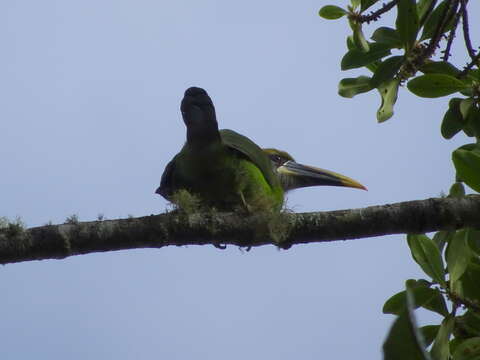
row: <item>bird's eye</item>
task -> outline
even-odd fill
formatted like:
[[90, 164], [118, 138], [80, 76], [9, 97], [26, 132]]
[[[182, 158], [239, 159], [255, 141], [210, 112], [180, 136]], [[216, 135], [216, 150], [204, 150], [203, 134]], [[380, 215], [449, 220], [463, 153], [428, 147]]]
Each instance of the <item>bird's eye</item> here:
[[283, 160], [282, 159], [279, 155], [271, 155], [270, 158], [274, 163], [278, 164], [282, 164]]

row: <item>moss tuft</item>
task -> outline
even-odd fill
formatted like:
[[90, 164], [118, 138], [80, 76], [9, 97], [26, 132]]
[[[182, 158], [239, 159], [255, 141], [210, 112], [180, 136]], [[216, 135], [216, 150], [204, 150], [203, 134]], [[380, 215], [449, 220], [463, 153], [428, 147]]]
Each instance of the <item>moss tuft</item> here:
[[78, 215], [74, 214], [68, 217], [67, 217], [64, 223], [65, 224], [75, 225], [79, 223], [79, 220]]
[[180, 189], [172, 195], [172, 202], [175, 206], [175, 210], [178, 210], [188, 215], [189, 214], [197, 213], [206, 210], [202, 204], [200, 198], [196, 195], [192, 194], [188, 191], [184, 189]]

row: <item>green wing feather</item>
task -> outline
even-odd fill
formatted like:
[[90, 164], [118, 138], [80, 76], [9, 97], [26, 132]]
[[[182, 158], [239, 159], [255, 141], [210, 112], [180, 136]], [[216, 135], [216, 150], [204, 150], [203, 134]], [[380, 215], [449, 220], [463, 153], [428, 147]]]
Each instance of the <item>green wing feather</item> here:
[[269, 184], [273, 187], [279, 184], [278, 178], [275, 174], [270, 160], [258, 145], [256, 144], [248, 138], [234, 131], [225, 129], [219, 131], [223, 144], [241, 153], [255, 164], [260, 170]]

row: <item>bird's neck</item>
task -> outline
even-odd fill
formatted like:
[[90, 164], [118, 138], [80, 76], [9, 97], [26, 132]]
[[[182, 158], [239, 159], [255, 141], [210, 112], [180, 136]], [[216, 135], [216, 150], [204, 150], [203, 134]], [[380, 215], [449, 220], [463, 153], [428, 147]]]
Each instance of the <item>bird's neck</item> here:
[[207, 126], [197, 127], [187, 127], [187, 145], [193, 148], [200, 149], [209, 147], [213, 144], [221, 142], [220, 134], [218, 130], [218, 126], [216, 122]]

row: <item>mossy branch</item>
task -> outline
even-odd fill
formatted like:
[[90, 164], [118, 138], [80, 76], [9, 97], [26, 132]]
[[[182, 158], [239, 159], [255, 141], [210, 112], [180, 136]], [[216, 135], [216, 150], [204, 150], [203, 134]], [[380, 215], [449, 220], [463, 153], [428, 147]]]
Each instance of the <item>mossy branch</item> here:
[[87, 222], [75, 222], [24, 229], [14, 224], [0, 228], [0, 264], [33, 260], [52, 259], [60, 259], [70, 256], [98, 252], [142, 248], [159, 248], [167, 246], [200, 245], [217, 245], [225, 244], [247, 247], [271, 244], [284, 248], [297, 244], [364, 238], [391, 234], [410, 233], [421, 233], [442, 230], [452, 230], [464, 227], [473, 227], [480, 228], [480, 195], [470, 195], [462, 198], [435, 198], [369, 207], [358, 209], [305, 213], [269, 213], [246, 216], [235, 213], [207, 213], [187, 214], [179, 212], [124, 219]]

